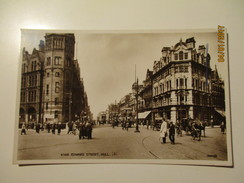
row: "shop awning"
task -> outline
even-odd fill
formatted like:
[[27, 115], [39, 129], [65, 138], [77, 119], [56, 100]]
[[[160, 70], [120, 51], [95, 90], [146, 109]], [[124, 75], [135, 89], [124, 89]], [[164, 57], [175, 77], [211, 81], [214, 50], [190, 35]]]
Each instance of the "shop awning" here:
[[227, 116], [225, 115], [225, 111], [217, 109], [214, 110], [221, 115], [223, 117]]
[[144, 111], [146, 112], [138, 113], [138, 119], [144, 119], [152, 112], [150, 111]]

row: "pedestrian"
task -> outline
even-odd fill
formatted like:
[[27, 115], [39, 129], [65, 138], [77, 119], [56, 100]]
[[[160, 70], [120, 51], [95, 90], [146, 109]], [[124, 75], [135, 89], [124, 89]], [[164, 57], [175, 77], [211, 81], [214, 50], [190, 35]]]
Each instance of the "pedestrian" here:
[[121, 123], [122, 129], [123, 131], [125, 128], [125, 123], [124, 119]]
[[129, 126], [129, 121], [127, 121], [125, 125], [125, 128], [128, 132]]
[[91, 139], [92, 139], [92, 127], [91, 123], [88, 122], [86, 125], [86, 128], [88, 140]]
[[172, 121], [171, 121], [169, 125], [169, 138], [171, 142], [171, 144], [174, 144], [175, 142], [175, 126]]
[[53, 123], [52, 128], [52, 134], [55, 134], [56, 124], [57, 123]]
[[26, 136], [26, 127], [25, 123], [22, 124], [21, 135], [24, 133]]
[[163, 143], [166, 143], [167, 129], [167, 121], [166, 123], [165, 119], [163, 119], [160, 130], [160, 136], [163, 140]]
[[72, 122], [68, 122], [68, 130], [67, 134], [71, 134], [69, 133], [72, 132], [72, 128], [73, 124]]
[[112, 128], [116, 127], [115, 126], [115, 121], [112, 121]]
[[76, 123], [74, 122], [72, 127], [73, 131], [73, 134], [76, 135], [76, 131], [77, 127]]
[[57, 125], [58, 135], [60, 135], [62, 126], [60, 121]]
[[48, 122], [46, 127], [49, 134], [50, 132], [51, 127], [50, 123], [49, 124]]
[[79, 139], [80, 139], [84, 138], [82, 139], [86, 138], [84, 137], [85, 135], [85, 131], [84, 133], [85, 127], [85, 126], [83, 122], [79, 125]]
[[149, 129], [149, 120], [146, 120], [147, 129]]
[[192, 125], [191, 123], [192, 135], [194, 141], [197, 137], [199, 142], [201, 139], [201, 131], [199, 126], [196, 121], [193, 121]]
[[222, 134], [226, 133], [225, 132], [226, 125], [224, 121], [222, 121], [220, 126]]
[[40, 123], [37, 123], [36, 128], [36, 133], [39, 133], [40, 131]]

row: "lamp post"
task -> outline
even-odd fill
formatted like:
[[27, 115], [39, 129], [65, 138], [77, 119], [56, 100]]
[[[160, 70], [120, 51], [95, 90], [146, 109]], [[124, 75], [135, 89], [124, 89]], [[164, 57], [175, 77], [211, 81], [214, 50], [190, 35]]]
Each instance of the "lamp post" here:
[[69, 122], [71, 122], [71, 112], [72, 98], [72, 93], [69, 93]]
[[138, 84], [138, 79], [137, 77], [136, 86], [136, 128], [134, 132], [136, 133], [140, 133], [139, 129], [138, 120], [138, 91], [139, 93], [138, 89], [139, 91]]

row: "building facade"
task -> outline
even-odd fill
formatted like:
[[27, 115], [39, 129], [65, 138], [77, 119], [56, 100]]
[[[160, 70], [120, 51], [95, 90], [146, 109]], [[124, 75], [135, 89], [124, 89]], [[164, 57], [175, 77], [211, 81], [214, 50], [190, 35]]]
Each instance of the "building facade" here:
[[89, 112], [89, 109], [83, 81], [80, 77], [80, 70], [78, 61], [74, 59], [75, 39], [74, 34], [46, 34], [45, 41], [41, 41], [39, 50], [34, 49], [32, 55], [28, 54], [25, 50], [23, 51], [22, 70], [21, 98], [20, 109], [20, 122], [35, 123], [44, 123], [67, 122], [73, 120], [81, 119], [82, 114]]
[[154, 61], [153, 72], [153, 103], [152, 101], [154, 119], [163, 117], [172, 121], [175, 123], [178, 120], [189, 118], [209, 121], [211, 118], [211, 86], [210, 84], [211, 80], [210, 55], [206, 53], [206, 49], [204, 45], [200, 45], [196, 50], [194, 37], [187, 39], [184, 43], [181, 39], [174, 47], [164, 47], [162, 50], [162, 56], [159, 61]]
[[22, 60], [22, 68], [21, 72], [22, 74], [21, 79], [20, 100], [19, 121], [22, 122], [40, 122], [42, 118], [41, 113], [42, 113], [43, 85], [43, 77], [44, 53], [44, 45], [42, 41], [40, 44], [40, 48], [39, 50], [33, 49], [33, 51], [30, 55], [26, 50], [25, 52], [25, 48], [23, 49]]

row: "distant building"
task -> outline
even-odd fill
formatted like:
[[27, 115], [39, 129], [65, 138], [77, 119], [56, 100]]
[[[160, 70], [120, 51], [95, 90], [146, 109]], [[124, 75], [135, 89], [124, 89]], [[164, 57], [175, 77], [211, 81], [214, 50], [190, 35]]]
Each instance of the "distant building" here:
[[34, 49], [32, 54], [30, 54], [23, 49], [22, 72], [21, 94], [20, 113], [20, 122], [35, 123], [41, 123], [67, 122], [73, 120], [82, 119], [82, 115], [89, 113], [89, 109], [86, 94], [84, 90], [84, 86], [83, 81], [80, 77], [80, 70], [78, 61], [74, 59], [74, 55], [75, 39], [74, 34], [46, 34], [45, 41], [41, 41], [39, 50]]
[[153, 95], [152, 90], [153, 84], [153, 80], [152, 75], [153, 77], [153, 71], [151, 71], [148, 69], [146, 74], [146, 78], [143, 82], [143, 87], [140, 91], [139, 94], [140, 98], [139, 105], [139, 119], [146, 119], [151, 121], [152, 117], [151, 115], [152, 107], [152, 99]]
[[225, 97], [224, 82], [220, 77], [218, 73], [217, 67], [215, 65], [215, 69], [212, 71], [211, 76], [211, 95], [212, 111], [211, 122], [212, 120], [213, 124], [221, 124], [222, 121], [225, 121]]

